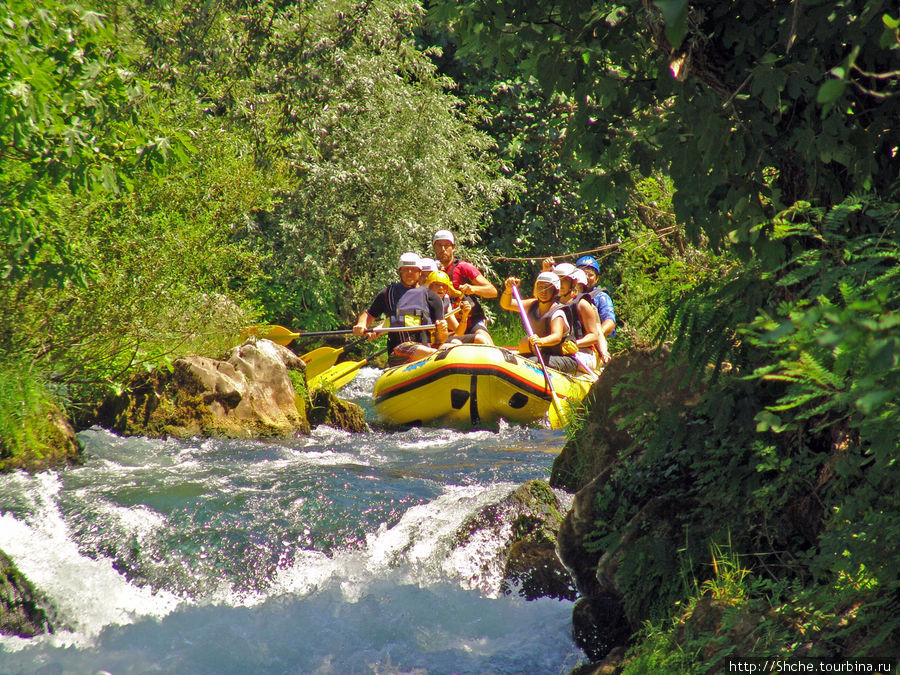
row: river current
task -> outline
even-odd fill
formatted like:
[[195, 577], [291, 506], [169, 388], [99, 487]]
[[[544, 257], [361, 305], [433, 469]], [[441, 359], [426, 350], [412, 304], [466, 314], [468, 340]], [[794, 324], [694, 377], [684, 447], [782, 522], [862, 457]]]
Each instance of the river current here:
[[[499, 430], [416, 429], [352, 434], [321, 426], [310, 436], [281, 442], [123, 438], [97, 428], [79, 433], [87, 457], [84, 466], [32, 476], [21, 472], [0, 477], [0, 546], [53, 608], [54, 633], [30, 639], [0, 636], [0, 673], [529, 673], [567, 673], [583, 659], [571, 638], [571, 602], [545, 598], [531, 601], [501, 591], [503, 537], [472, 537], [466, 545], [456, 543], [455, 532], [479, 507], [498, 501], [526, 480], [545, 478], [565, 439], [557, 431], [501, 425]], [[377, 370], [367, 369], [340, 395], [367, 407]]]

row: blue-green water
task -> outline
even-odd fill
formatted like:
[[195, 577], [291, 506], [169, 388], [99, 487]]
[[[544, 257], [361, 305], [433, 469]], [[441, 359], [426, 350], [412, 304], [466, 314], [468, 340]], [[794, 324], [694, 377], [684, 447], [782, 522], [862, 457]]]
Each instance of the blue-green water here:
[[[350, 434], [322, 427], [310, 436], [282, 442], [121, 438], [96, 428], [79, 434], [88, 457], [85, 466], [61, 472], [0, 476], [0, 546], [49, 601], [58, 629], [55, 634], [27, 639], [0, 636], [0, 673], [568, 673], [582, 658], [570, 637], [571, 603], [548, 599], [532, 601], [501, 593], [501, 552], [507, 540], [495, 533], [457, 546], [453, 534], [479, 507], [500, 500], [523, 481], [545, 477], [564, 439], [556, 432], [503, 425], [499, 431], [458, 431], [436, 429]], [[343, 395], [366, 405], [376, 371], [367, 369]]]

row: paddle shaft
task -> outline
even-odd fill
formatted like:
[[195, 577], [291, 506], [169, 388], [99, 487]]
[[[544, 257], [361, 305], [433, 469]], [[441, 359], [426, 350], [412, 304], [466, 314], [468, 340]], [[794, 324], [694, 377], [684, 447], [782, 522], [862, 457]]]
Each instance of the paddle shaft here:
[[[377, 327], [367, 329], [366, 332], [371, 332], [379, 334], [402, 332], [416, 332], [426, 330], [432, 330], [436, 328], [436, 324], [423, 324], [425, 325], [413, 326]], [[352, 334], [354, 329], [342, 329], [340, 330], [311, 332], [301, 333], [296, 337], [312, 337], [330, 335]]]
[[[537, 356], [543, 372], [547, 386], [550, 392], [552, 403], [561, 422], [564, 418], [561, 410], [559, 401], [554, 389], [542, 355], [538, 346], [532, 342], [532, 348]], [[511, 286], [512, 294], [517, 304], [522, 322], [529, 339], [535, 335], [526, 312], [517, 286]]]

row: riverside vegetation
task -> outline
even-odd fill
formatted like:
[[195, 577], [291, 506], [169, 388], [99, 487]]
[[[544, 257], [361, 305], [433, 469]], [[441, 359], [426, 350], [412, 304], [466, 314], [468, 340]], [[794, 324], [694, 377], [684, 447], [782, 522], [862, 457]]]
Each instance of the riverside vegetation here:
[[[58, 410], [77, 420], [141, 371], [163, 367], [185, 352], [218, 355], [234, 344], [240, 328], [259, 319], [320, 330], [344, 325], [386, 280], [400, 251], [423, 250], [432, 231], [446, 226], [458, 234], [460, 256], [475, 260], [496, 277], [533, 274], [523, 258], [601, 248], [606, 278], [625, 324], [616, 344], [620, 358], [658, 348], [656, 376], [609, 378], [611, 408], [590, 407], [567, 445], [572, 490], [595, 483], [582, 541], [585, 587], [600, 571], [623, 617], [617, 635], [586, 634], [585, 651], [599, 661], [617, 644], [631, 651], [617, 664], [627, 672], [714, 672], [729, 655], [882, 656], [897, 660], [900, 641], [897, 564], [900, 336], [897, 224], [900, 181], [900, 15], [886, 2], [578, 2], [430, 2], [280, 2], [162, 3], [11, 1], [0, 7], [0, 216], [3, 228], [0, 291], [0, 460], [9, 468], [52, 453]], [[670, 402], [654, 396], [676, 377], [694, 396]], [[615, 422], [615, 446], [596, 436], [601, 408]]]

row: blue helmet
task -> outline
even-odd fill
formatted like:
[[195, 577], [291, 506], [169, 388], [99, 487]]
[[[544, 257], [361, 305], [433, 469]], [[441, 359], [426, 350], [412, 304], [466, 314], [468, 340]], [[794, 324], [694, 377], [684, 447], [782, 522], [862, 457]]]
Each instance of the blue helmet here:
[[600, 270], [599, 264], [593, 256], [586, 255], [579, 258], [575, 263], [576, 267], [589, 267], [594, 269], [599, 276]]

